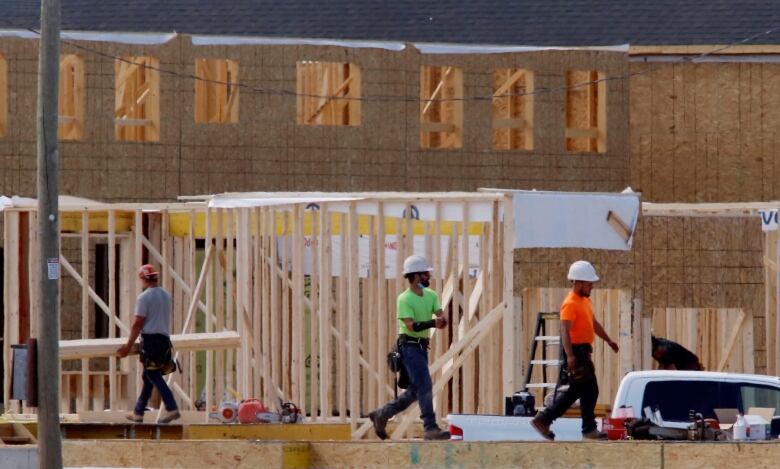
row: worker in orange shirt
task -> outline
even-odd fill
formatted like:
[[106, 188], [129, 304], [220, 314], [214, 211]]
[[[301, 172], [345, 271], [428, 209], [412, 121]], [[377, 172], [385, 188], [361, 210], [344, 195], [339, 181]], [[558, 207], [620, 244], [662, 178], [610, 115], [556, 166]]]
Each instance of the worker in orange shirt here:
[[579, 399], [582, 419], [582, 434], [584, 439], [605, 439], [605, 434], [598, 431], [594, 414], [599, 390], [594, 365], [591, 358], [594, 336], [598, 335], [617, 353], [619, 349], [618, 344], [613, 341], [593, 315], [592, 303], [589, 297], [594, 283], [600, 280], [592, 264], [582, 259], [573, 263], [569, 269], [568, 278], [572, 283], [572, 288], [561, 306], [560, 312], [561, 326], [561, 340], [564, 354], [562, 368], [562, 377], [568, 381], [568, 388], [558, 391], [551, 406], [543, 409], [535, 416], [531, 424], [545, 439], [554, 440], [554, 435], [549, 426]]

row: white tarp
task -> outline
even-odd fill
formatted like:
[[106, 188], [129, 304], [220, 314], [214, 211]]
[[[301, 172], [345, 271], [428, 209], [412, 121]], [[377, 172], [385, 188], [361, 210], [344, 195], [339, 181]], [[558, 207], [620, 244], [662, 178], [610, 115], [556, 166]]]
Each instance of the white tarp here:
[[370, 48], [383, 49], [393, 51], [402, 51], [406, 48], [404, 42], [386, 41], [373, 41], [329, 39], [291, 38], [267, 37], [237, 36], [225, 36], [193, 35], [191, 38], [193, 46], [221, 46], [244, 45], [302, 45], [325, 46], [334, 46], [350, 48]]
[[[395, 278], [398, 248], [396, 235], [385, 235], [385, 278]], [[371, 247], [369, 237], [361, 234], [358, 241], [359, 277], [364, 278], [369, 277]], [[331, 275], [335, 277], [342, 277], [342, 237], [333, 235], [331, 239]], [[480, 261], [480, 236], [469, 236], [469, 275], [474, 278], [478, 274]], [[312, 275], [313, 267], [318, 261], [314, 256], [314, 245], [318, 244], [315, 238], [304, 236], [303, 264], [305, 275]], [[292, 270], [292, 237], [277, 236], [277, 246], [280, 258], [279, 262], [281, 266], [281, 255], [285, 250], [285, 240], [287, 241], [286, 248], [288, 269]], [[447, 261], [450, 237], [442, 237], [440, 243], [441, 272], [433, 274], [439, 277], [450, 270]], [[413, 254], [426, 256], [426, 241], [424, 235], [415, 235], [413, 241]], [[458, 249], [461, 249], [461, 237], [457, 237]], [[433, 262], [432, 257], [429, 262]]]
[[[296, 204], [304, 204], [307, 210], [319, 210], [319, 204], [328, 202], [328, 210], [332, 212], [347, 213], [349, 209], [349, 202], [359, 201], [356, 205], [356, 211], [358, 215], [366, 215], [377, 216], [379, 212], [379, 203], [375, 200], [367, 200], [358, 194], [351, 194], [339, 195], [323, 193], [303, 194], [299, 196], [287, 194], [255, 193], [246, 195], [234, 194], [217, 195], [210, 198], [208, 204], [209, 208], [244, 208], [274, 206], [290, 206]], [[438, 221], [464, 221], [467, 214], [469, 222], [491, 222], [493, 214], [492, 201], [468, 201], [468, 214], [464, 213], [465, 202], [443, 200], [438, 202], [426, 201], [414, 201], [410, 203], [411, 218], [415, 220], [430, 221], [437, 221], [436, 211], [437, 203], [439, 208]], [[385, 217], [405, 218], [406, 202], [402, 201], [389, 201], [383, 203], [383, 213]]]
[[308, 206], [312, 204], [352, 201], [360, 199], [352, 197], [223, 197], [215, 196], [209, 200], [208, 208], [245, 208], [275, 206], [284, 206], [298, 204], [305, 204]]
[[35, 199], [17, 196], [8, 197], [6, 196], [0, 196], [0, 212], [7, 208], [30, 208], [37, 207], [37, 200]]
[[[69, 40], [118, 43], [126, 44], [147, 45], [154, 45], [165, 44], [176, 37], [177, 33], [145, 33], [123, 32], [98, 32], [76, 31], [62, 31], [60, 37], [64, 40]], [[36, 39], [40, 38], [40, 34], [31, 30], [13, 29], [0, 30], [0, 37], [14, 37], [26, 39]]]
[[[548, 192], [538, 191], [506, 191], [513, 193], [515, 237], [514, 248], [585, 248], [615, 250], [630, 250], [640, 210], [640, 195], [632, 192], [621, 194]], [[623, 238], [606, 220], [610, 211], [624, 222], [631, 234], [627, 243]]]
[[610, 46], [586, 46], [582, 47], [546, 46], [499, 45], [477, 45], [457, 44], [435, 43], [414, 43], [413, 46], [419, 50], [422, 54], [486, 54], [509, 53], [532, 52], [540, 51], [559, 50], [565, 51], [572, 50], [607, 51], [628, 53], [629, 49], [629, 44], [616, 45]]

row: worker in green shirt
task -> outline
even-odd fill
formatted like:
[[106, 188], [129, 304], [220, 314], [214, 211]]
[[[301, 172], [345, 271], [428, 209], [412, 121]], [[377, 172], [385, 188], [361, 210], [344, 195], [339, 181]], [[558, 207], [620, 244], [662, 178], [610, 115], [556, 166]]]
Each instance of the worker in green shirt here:
[[409, 376], [410, 383], [404, 393], [381, 407], [369, 413], [375, 432], [380, 439], [387, 439], [386, 426], [388, 419], [403, 411], [416, 401], [419, 405], [424, 426], [424, 438], [428, 440], [450, 439], [450, 433], [441, 429], [437, 424], [433, 406], [432, 381], [428, 369], [429, 328], [446, 328], [447, 320], [443, 313], [438, 295], [429, 286], [432, 269], [424, 257], [413, 255], [404, 260], [403, 273], [410, 286], [398, 296], [397, 303], [397, 316], [399, 327], [398, 348], [401, 354], [401, 361]]

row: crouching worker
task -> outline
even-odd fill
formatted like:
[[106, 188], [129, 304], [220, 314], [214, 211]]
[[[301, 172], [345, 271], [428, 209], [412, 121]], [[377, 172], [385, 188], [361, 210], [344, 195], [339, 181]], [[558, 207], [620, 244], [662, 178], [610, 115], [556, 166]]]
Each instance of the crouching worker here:
[[541, 410], [531, 422], [532, 426], [546, 439], [553, 440], [555, 435], [550, 431], [550, 425], [579, 399], [582, 419], [582, 434], [584, 439], [604, 439], [607, 435], [598, 431], [595, 416], [595, 408], [599, 391], [594, 365], [591, 358], [594, 336], [597, 335], [605, 341], [614, 352], [618, 352], [618, 345], [612, 341], [601, 325], [593, 316], [593, 311], [590, 295], [594, 282], [600, 280], [594, 268], [589, 262], [581, 260], [571, 264], [567, 277], [572, 283], [572, 289], [562, 304], [560, 309], [561, 329], [561, 341], [564, 353], [561, 377], [566, 379], [569, 385], [567, 389], [558, 391], [552, 405]]
[[145, 264], [139, 270], [139, 277], [142, 281], [144, 290], [137, 298], [135, 317], [127, 343], [118, 350], [118, 357], [124, 357], [128, 355], [138, 336], [141, 335], [141, 362], [143, 366], [143, 386], [133, 412], [126, 417], [133, 422], [142, 422], [148, 401], [154, 387], [158, 390], [167, 410], [159, 419], [159, 423], [168, 423], [181, 417], [176, 402], [170, 389], [163, 378], [163, 372], [170, 372], [172, 347], [170, 340], [170, 327], [172, 304], [171, 296], [167, 291], [158, 285], [158, 274], [151, 265]]
[[428, 371], [429, 328], [444, 328], [448, 323], [443, 313], [438, 295], [429, 286], [432, 269], [424, 257], [413, 255], [404, 260], [403, 273], [410, 285], [397, 299], [397, 317], [399, 325], [398, 348], [401, 354], [401, 361], [408, 374], [410, 383], [402, 394], [382, 407], [369, 413], [375, 432], [380, 439], [387, 439], [386, 426], [389, 419], [403, 411], [417, 400], [424, 426], [424, 439], [429, 440], [450, 439], [450, 434], [438, 427], [433, 406], [432, 381]]

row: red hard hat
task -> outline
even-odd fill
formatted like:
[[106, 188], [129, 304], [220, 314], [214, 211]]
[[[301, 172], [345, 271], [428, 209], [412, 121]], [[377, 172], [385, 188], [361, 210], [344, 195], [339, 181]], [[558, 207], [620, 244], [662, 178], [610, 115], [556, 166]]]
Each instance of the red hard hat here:
[[156, 276], [158, 275], [158, 273], [151, 264], [145, 264], [139, 268], [138, 274], [140, 278], [146, 278]]

